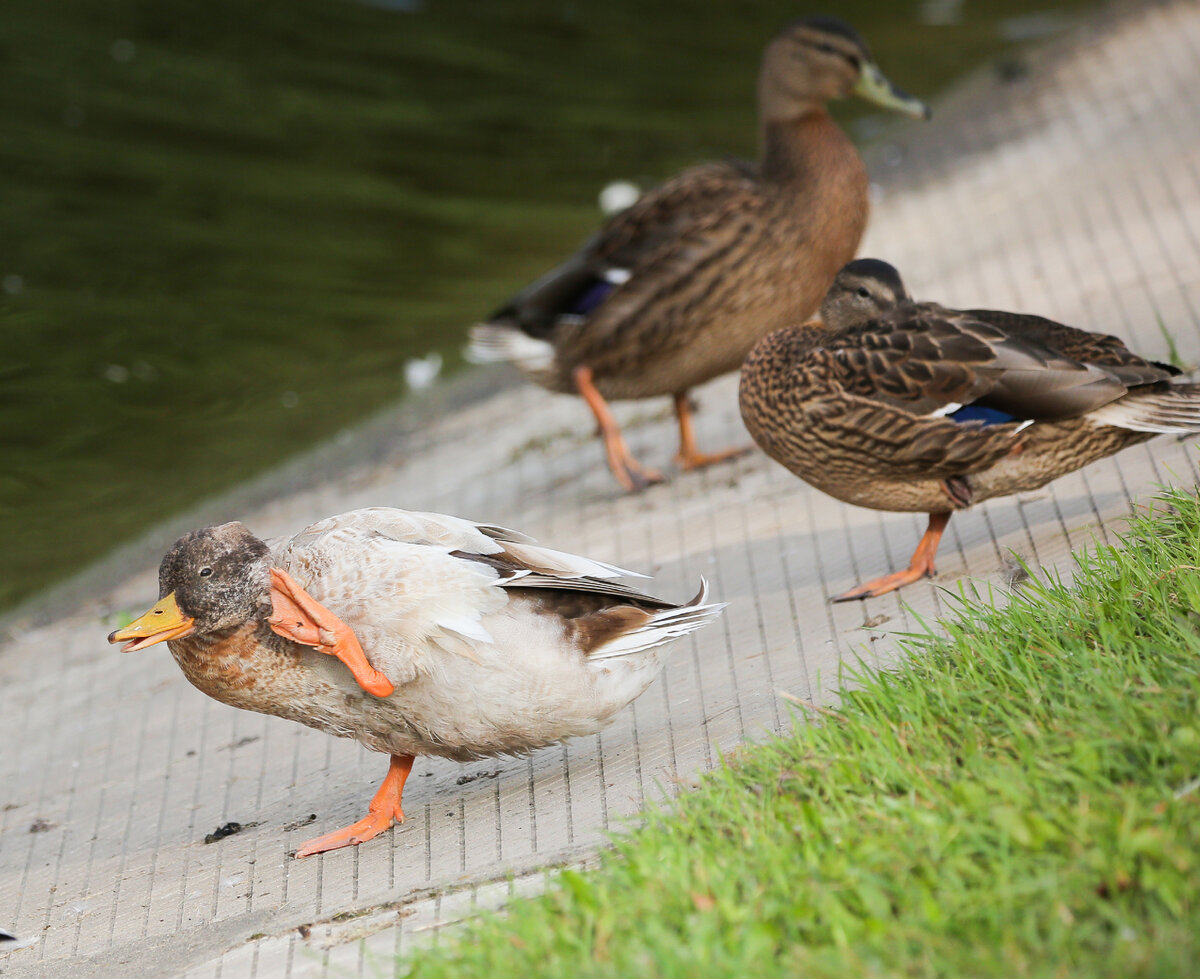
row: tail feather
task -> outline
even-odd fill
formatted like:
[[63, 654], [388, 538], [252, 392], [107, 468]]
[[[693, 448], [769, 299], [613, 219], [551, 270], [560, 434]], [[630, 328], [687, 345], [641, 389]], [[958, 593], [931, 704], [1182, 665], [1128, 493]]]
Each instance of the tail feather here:
[[1143, 392], [1135, 390], [1121, 399], [1088, 413], [1085, 417], [1097, 423], [1139, 432], [1162, 434], [1183, 434], [1200, 430], [1200, 384], [1176, 384]]
[[511, 362], [527, 372], [549, 370], [553, 365], [555, 357], [554, 347], [546, 341], [530, 336], [514, 326], [498, 323], [479, 323], [469, 330], [469, 343], [464, 353], [467, 360], [477, 364]]
[[644, 651], [673, 641], [695, 631], [718, 617], [727, 603], [707, 603], [709, 588], [708, 581], [702, 577], [700, 590], [692, 600], [685, 604], [656, 612], [639, 628], [620, 636], [588, 654], [591, 661], [621, 657]]

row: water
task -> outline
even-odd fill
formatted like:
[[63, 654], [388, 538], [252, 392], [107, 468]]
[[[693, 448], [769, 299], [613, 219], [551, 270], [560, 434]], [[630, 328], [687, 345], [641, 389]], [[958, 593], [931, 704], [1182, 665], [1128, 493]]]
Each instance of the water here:
[[[251, 4], [227, 0], [7, 0], [0, 36], [0, 168], [0, 533], [4, 542], [0, 606], [8, 605], [78, 568], [166, 515], [272, 465], [407, 393], [405, 362], [436, 351], [453, 370], [466, 328], [579, 242], [598, 222], [597, 194], [615, 178], [650, 184], [695, 161], [755, 151], [754, 79], [764, 40], [790, 18], [819, 10], [786, 3], [519, 2], [294, 0]], [[1085, 1], [860, 0], [827, 6], [860, 28], [889, 78], [926, 99], [964, 73], [1080, 16]], [[838, 113], [852, 127], [873, 110], [846, 104]]]

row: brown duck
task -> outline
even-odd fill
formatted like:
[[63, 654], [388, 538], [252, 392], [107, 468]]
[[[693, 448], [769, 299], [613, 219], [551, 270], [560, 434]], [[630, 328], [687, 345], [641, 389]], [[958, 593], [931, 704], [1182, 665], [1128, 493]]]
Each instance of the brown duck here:
[[595, 414], [613, 475], [626, 490], [639, 489], [662, 478], [633, 459], [605, 400], [673, 395], [679, 424], [679, 465], [690, 470], [736, 453], [702, 454], [694, 444], [688, 389], [737, 368], [755, 342], [768, 331], [811, 315], [839, 268], [853, 257], [868, 220], [868, 175], [855, 147], [824, 110], [827, 101], [853, 94], [915, 116], [928, 116], [927, 106], [893, 87], [871, 60], [865, 42], [851, 27], [831, 17], [811, 17], [788, 25], [766, 48], [758, 83], [762, 154], [757, 165], [741, 162], [710, 163], [687, 170], [615, 216], [566, 261], [532, 284], [472, 331], [469, 357], [477, 362], [512, 361], [538, 383], [554, 391], [580, 394]]
[[934, 573], [934, 555], [951, 513], [990, 498], [1035, 489], [1064, 474], [1156, 435], [1200, 431], [1200, 385], [1175, 382], [1176, 368], [1140, 358], [1115, 337], [1074, 328], [1034, 315], [987, 310], [955, 310], [910, 299], [896, 269], [876, 259], [849, 262], [836, 278], [820, 308], [822, 320], [775, 331], [757, 343], [742, 368], [739, 394], [741, 414], [752, 436], [768, 455], [814, 486], [842, 501], [882, 510], [927, 512], [930, 523], [907, 569], [863, 584], [833, 599], [839, 601], [880, 595]]

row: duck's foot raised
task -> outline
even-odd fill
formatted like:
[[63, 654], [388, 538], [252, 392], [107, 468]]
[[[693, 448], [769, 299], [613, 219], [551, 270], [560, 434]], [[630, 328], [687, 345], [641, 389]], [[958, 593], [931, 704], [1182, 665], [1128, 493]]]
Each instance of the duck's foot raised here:
[[594, 385], [592, 368], [585, 366], [574, 369], [573, 376], [578, 391], [594, 414], [604, 442], [606, 456], [610, 469], [618, 483], [627, 491], [636, 492], [663, 481], [663, 476], [655, 470], [644, 467], [632, 456], [624, 440], [619, 427], [607, 403]]
[[284, 569], [270, 568], [272, 613], [268, 621], [271, 629], [279, 635], [338, 658], [347, 666], [362, 689], [376, 697], [387, 697], [394, 691], [394, 686], [385, 676], [370, 665], [352, 629], [314, 599]]
[[951, 514], [930, 514], [928, 527], [917, 547], [907, 569], [872, 580], [831, 599], [834, 603], [880, 596], [921, 579], [935, 574], [934, 560], [941, 537], [950, 519]]
[[750, 452], [753, 447], [749, 445], [731, 448], [717, 453], [702, 453], [697, 449], [692, 415], [694, 410], [688, 391], [674, 395], [674, 405], [678, 421], [680, 448], [674, 459], [681, 469], [688, 471], [704, 467], [742, 456]]
[[306, 842], [295, 853], [297, 859], [319, 853], [359, 844], [371, 839], [390, 828], [394, 822], [403, 822], [405, 818], [401, 806], [402, 792], [414, 761], [414, 756], [400, 756], [392, 755], [387, 775], [370, 804], [367, 816], [351, 825]]

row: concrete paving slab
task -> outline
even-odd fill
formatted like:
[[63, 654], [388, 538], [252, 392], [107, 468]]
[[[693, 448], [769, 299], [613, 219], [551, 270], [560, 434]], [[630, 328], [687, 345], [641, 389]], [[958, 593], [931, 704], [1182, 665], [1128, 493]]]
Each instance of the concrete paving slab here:
[[[519, 384], [437, 417], [415, 405], [404, 428], [373, 436], [368, 453], [342, 452], [336, 475], [248, 507], [217, 501], [205, 519], [243, 518], [261, 536], [290, 532], [328, 514], [374, 503], [443, 511], [520, 528], [546, 542], [654, 574], [663, 596], [686, 597], [702, 573], [730, 606], [721, 623], [679, 644], [661, 680], [601, 734], [518, 758], [469, 764], [420, 759], [406, 795], [408, 822], [368, 845], [295, 862], [289, 855], [299, 842], [357, 818], [387, 766], [381, 757], [299, 726], [226, 708], [194, 692], [162, 649], [122, 657], [104, 642], [116, 612], [141, 609], [157, 598], [153, 564], [120, 576], [68, 613], [13, 629], [0, 654], [0, 925], [33, 944], [0, 954], [0, 975], [371, 976], [391, 971], [393, 958], [471, 914], [545, 885], [544, 869], [585, 860], [645, 805], [715, 764], [721, 752], [787, 723], [791, 710], [779, 691], [821, 704], [835, 696], [843, 662], [885, 665], [899, 655], [895, 636], [953, 608], [945, 592], [965, 585], [1007, 595], [1019, 560], [1069, 572], [1072, 552], [1095, 540], [1111, 541], [1136, 501], [1148, 501], [1161, 483], [1196, 484], [1193, 443], [1162, 438], [1016, 499], [994, 500], [954, 518], [942, 549], [939, 578], [860, 605], [829, 605], [828, 596], [904, 564], [923, 528], [923, 518], [846, 507], [812, 490], [758, 454], [627, 497], [615, 493], [581, 403]], [[905, 127], [875, 160], [877, 204], [864, 252], [896, 262], [914, 294], [951, 305], [1025, 309], [1122, 336], [1145, 354], [1167, 357], [1166, 327], [1185, 359], [1200, 361], [1200, 20], [1200, 6], [1179, 1], [1121, 12], [1030, 55], [1025, 71], [1009, 82], [981, 75], [941, 102], [932, 124]], [[654, 466], [673, 450], [673, 426], [664, 404], [619, 406], [635, 454]], [[707, 447], [747, 441], [736, 410], [734, 377], [701, 390], [700, 438]], [[243, 829], [211, 844], [204, 837], [232, 820]]]

